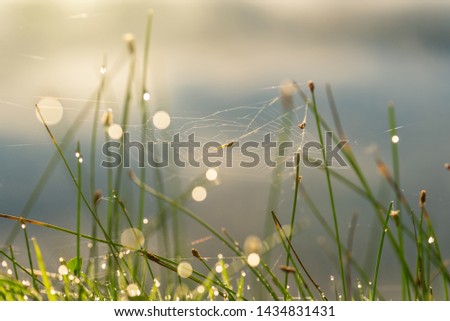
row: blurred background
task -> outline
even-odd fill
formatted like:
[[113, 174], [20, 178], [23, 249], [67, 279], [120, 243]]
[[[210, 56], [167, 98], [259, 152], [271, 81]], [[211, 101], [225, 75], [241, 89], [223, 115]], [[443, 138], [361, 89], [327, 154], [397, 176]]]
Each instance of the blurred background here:
[[[450, 5], [445, 1], [368, 1], [240, 1], [173, 0], [155, 1], [0, 1], [0, 71], [0, 212], [19, 216], [55, 150], [51, 141], [35, 114], [34, 106], [42, 97], [56, 97], [63, 107], [62, 119], [50, 127], [59, 141], [70, 125], [77, 121], [77, 133], [72, 141], [60, 141], [61, 145], [67, 144], [67, 155], [74, 155], [77, 139], [88, 156], [96, 93], [101, 80], [101, 67], [106, 66], [107, 83], [100, 108], [101, 114], [110, 107], [119, 119], [125, 98], [129, 59], [124, 34], [132, 33], [135, 39], [137, 59], [136, 78], [132, 93], [130, 127], [125, 129], [137, 135], [150, 128], [141, 122], [139, 112], [142, 59], [148, 8], [154, 9], [148, 77], [149, 111], [164, 110], [172, 117], [170, 131], [194, 132], [201, 124], [201, 119], [218, 112], [218, 119], [230, 123], [235, 112], [240, 118], [249, 106], [257, 110], [279, 95], [279, 84], [288, 79], [294, 80], [306, 91], [308, 80], [314, 80], [319, 104], [324, 116], [330, 120], [324, 86], [331, 84], [344, 128], [371, 186], [387, 204], [394, 198], [376, 170], [373, 154], [367, 153], [367, 147], [375, 146], [387, 164], [391, 165], [390, 140], [387, 106], [390, 101], [395, 103], [398, 128], [402, 191], [416, 207], [421, 188], [428, 191], [427, 205], [441, 243], [444, 258], [450, 257], [448, 227], [450, 223], [449, 174], [442, 165], [450, 160], [449, 91], [450, 63]], [[263, 239], [272, 169], [245, 170], [236, 168], [219, 168], [217, 182], [208, 187], [208, 195], [203, 202], [187, 201], [186, 205], [219, 230], [224, 227], [242, 243], [248, 235], [256, 235]], [[337, 182], [336, 197], [342, 235], [346, 241], [352, 213], [359, 214], [355, 231], [354, 256], [371, 268], [376, 254], [372, 243], [379, 235], [380, 227], [369, 204]], [[330, 287], [330, 276], [339, 274], [336, 261], [327, 251], [334, 246], [305, 204], [299, 201], [298, 220], [301, 228], [295, 238], [295, 244], [325, 290]], [[31, 218], [74, 229], [76, 220], [76, 189], [60, 161], [29, 214]], [[50, 269], [57, 269], [59, 256], [70, 257], [74, 255], [74, 237], [30, 226], [30, 236], [36, 236], [47, 254]], [[215, 257], [224, 247], [198, 225], [186, 219], [181, 230], [185, 256], [189, 258], [191, 245], [198, 239], [206, 238], [198, 247], [204, 255]], [[380, 289], [390, 298], [398, 298], [400, 290], [399, 265], [387, 245], [381, 268]], [[332, 220], [323, 172], [305, 168], [302, 180], [331, 224]], [[188, 168], [171, 171], [163, 177], [169, 195], [178, 193], [203, 171]], [[284, 223], [288, 223], [293, 194], [292, 173], [286, 173], [277, 210]], [[268, 124], [282, 108], [277, 102], [257, 118], [258, 125]], [[0, 224], [0, 244], [6, 245], [10, 233], [18, 224], [3, 220]], [[160, 237], [157, 232], [149, 236], [148, 248], [161, 255], [172, 256], [159, 247]], [[13, 241], [19, 260], [25, 260], [22, 234]], [[137, 188], [126, 191], [131, 211], [136, 210], [137, 193]], [[155, 214], [154, 200], [148, 198], [146, 217], [151, 221]], [[91, 226], [88, 212], [83, 211], [83, 231], [89, 234]], [[98, 166], [98, 188], [105, 189], [105, 175]], [[234, 139], [246, 132], [230, 130], [223, 138]], [[317, 131], [312, 127], [307, 130], [308, 140], [317, 138]], [[202, 139], [214, 134], [215, 128], [210, 124]], [[76, 121], [78, 114], [87, 105], [87, 113]], [[262, 134], [275, 130], [272, 125], [264, 127]], [[275, 250], [272, 258], [275, 268], [279, 259]], [[101, 151], [99, 146], [97, 161], [101, 162]]]

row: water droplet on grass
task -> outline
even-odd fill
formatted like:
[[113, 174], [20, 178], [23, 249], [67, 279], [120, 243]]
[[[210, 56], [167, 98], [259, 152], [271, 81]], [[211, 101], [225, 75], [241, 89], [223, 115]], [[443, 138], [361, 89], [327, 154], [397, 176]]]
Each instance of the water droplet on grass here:
[[65, 265], [60, 265], [58, 269], [58, 273], [61, 275], [67, 275], [69, 271], [68, 270], [67, 266]]
[[206, 189], [202, 186], [196, 186], [192, 191], [192, 197], [195, 201], [200, 202], [205, 200], [207, 196], [207, 192]]
[[247, 256], [247, 261], [249, 265], [249, 266], [253, 267], [257, 267], [259, 265], [260, 261], [260, 256], [256, 253], [252, 253]]
[[399, 141], [399, 136], [395, 135], [391, 138], [392, 143], [397, 144]]
[[164, 111], [159, 111], [154, 114], [152, 119], [153, 121], [154, 126], [158, 129], [162, 130], [167, 128], [170, 125], [171, 119], [168, 113]]
[[50, 97], [45, 97], [40, 99], [36, 105], [38, 106], [41, 116], [36, 109], [36, 116], [39, 121], [43, 124], [42, 118], [48, 126], [49, 125], [53, 125], [58, 123], [62, 119], [63, 113], [63, 108], [61, 104], [57, 99]]
[[140, 296], [141, 292], [139, 288], [136, 284], [129, 284], [126, 289], [129, 296], [132, 297]]
[[149, 101], [151, 97], [150, 93], [149, 92], [145, 92], [143, 95], [143, 100], [145, 101]]
[[218, 176], [218, 174], [217, 170], [211, 168], [207, 170], [205, 175], [206, 175], [207, 180], [212, 181], [216, 180]]
[[192, 275], [193, 269], [190, 263], [183, 261], [178, 265], [177, 270], [178, 275], [182, 278], [188, 278]]
[[116, 123], [112, 124], [108, 127], [108, 134], [111, 139], [117, 140], [121, 138], [123, 134], [123, 132], [122, 127], [118, 124], [114, 124]]
[[125, 230], [124, 230], [121, 235], [121, 244], [125, 246], [133, 249], [137, 249], [141, 248], [144, 244], [145, 240], [145, 238], [143, 234], [139, 229], [135, 228], [129, 228]]
[[223, 272], [223, 268], [221, 264], [219, 262], [217, 265], [216, 263], [215, 269], [216, 273], [221, 273]]

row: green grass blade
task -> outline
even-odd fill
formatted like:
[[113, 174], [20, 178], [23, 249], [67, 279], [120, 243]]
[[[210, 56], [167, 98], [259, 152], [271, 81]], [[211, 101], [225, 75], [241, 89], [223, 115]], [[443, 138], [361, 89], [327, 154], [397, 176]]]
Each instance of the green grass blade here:
[[41, 271], [43, 283], [46, 291], [47, 297], [49, 301], [56, 301], [57, 297], [55, 296], [53, 287], [47, 273], [42, 255], [41, 251], [37, 242], [35, 238], [31, 238], [34, 246], [36, 257], [40, 271]]
[[388, 222], [391, 215], [391, 211], [392, 209], [393, 203], [391, 202], [387, 211], [386, 217], [383, 225], [382, 234], [379, 246], [376, 263], [374, 276], [373, 281], [372, 294], [371, 299], [375, 301], [377, 290], [377, 284], [381, 259], [383, 248], [384, 241], [385, 237], [388, 227]]
[[326, 163], [327, 159], [321, 126], [321, 124], [316, 101], [314, 90], [315, 88], [313, 81], [309, 82], [309, 87], [312, 97], [312, 105], [315, 117], [320, 143], [322, 147], [322, 156], [325, 163], [324, 167], [325, 169], [329, 197], [332, 213], [334, 226], [334, 230], [336, 238], [336, 244], [338, 252], [338, 256], [342, 285], [343, 295], [346, 300], [348, 299], [345, 278], [345, 271], [343, 261], [343, 255], [341, 247], [340, 235], [339, 231], [339, 227], [335, 205], [333, 190], [331, 182], [331, 178], [328, 166]]

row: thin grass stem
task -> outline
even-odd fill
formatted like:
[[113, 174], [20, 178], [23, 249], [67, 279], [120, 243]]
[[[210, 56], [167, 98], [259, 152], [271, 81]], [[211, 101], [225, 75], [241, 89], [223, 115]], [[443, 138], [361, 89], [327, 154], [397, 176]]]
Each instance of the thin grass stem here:
[[391, 202], [387, 211], [386, 217], [383, 226], [381, 238], [378, 251], [373, 281], [371, 299], [375, 300], [377, 292], [377, 286], [378, 282], [379, 270], [381, 259], [383, 248], [385, 236], [388, 228], [388, 222], [391, 215], [391, 211], [393, 206], [393, 203]]
[[331, 179], [327, 162], [327, 156], [326, 154], [323, 136], [321, 128], [321, 124], [316, 101], [314, 90], [314, 83], [310, 81], [309, 86], [312, 98], [312, 104], [319, 136], [320, 143], [322, 147], [322, 152], [323, 160], [325, 163], [324, 167], [326, 175], [328, 190], [332, 213], [338, 253], [339, 264], [342, 283], [342, 287], [344, 299], [347, 300], [347, 291], [345, 281], [345, 271], [343, 261], [343, 256], [341, 246], [340, 236], [336, 210]]

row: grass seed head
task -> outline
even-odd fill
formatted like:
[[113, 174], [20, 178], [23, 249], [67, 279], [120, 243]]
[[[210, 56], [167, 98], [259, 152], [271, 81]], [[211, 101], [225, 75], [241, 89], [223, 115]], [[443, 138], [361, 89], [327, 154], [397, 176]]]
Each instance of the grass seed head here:
[[308, 82], [308, 86], [312, 94], [314, 92], [315, 86], [313, 81], [311, 80], [309, 81]]
[[419, 204], [421, 208], [425, 206], [426, 200], [426, 190], [422, 190], [420, 191]]

